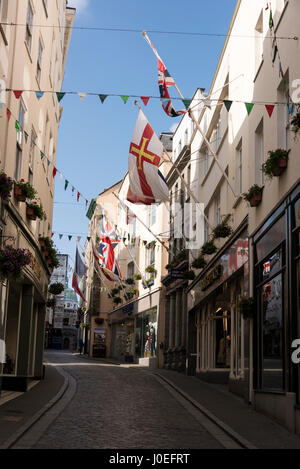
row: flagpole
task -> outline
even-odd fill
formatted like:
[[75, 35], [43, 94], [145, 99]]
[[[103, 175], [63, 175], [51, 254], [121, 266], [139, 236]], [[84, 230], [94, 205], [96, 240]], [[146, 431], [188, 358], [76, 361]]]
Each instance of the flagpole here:
[[[192, 199], [193, 199], [196, 204], [200, 204], [199, 200], [196, 197], [190, 189], [190, 188], [183, 177], [178, 168], [173, 162], [163, 145], [163, 152], [174, 169], [181, 180], [188, 193]], [[203, 216], [209, 227], [212, 229], [212, 227], [210, 224], [208, 219], [203, 210]], [[143, 112], [137, 100], [133, 103]]]
[[167, 248], [163, 242], [159, 239], [157, 235], [155, 235], [145, 223], [134, 213], [132, 209], [128, 206], [126, 201], [122, 201], [119, 197], [114, 191], [113, 194], [119, 201], [120, 202], [123, 209], [124, 210], [123, 204], [124, 205], [130, 209], [135, 215], [137, 219], [154, 237], [169, 253], [169, 248]]
[[[225, 171], [220, 164], [218, 160], [217, 156], [212, 147], [209, 141], [199, 125], [198, 121], [196, 119], [192, 110], [193, 109], [188, 109], [188, 113], [190, 117], [194, 123], [196, 125], [197, 129], [203, 138], [213, 157], [218, 166], [226, 180], [235, 198], [237, 197], [233, 188]], [[147, 40], [156, 56], [157, 55], [158, 55], [151, 42], [145, 30], [144, 32], [142, 33]], [[184, 99], [184, 98], [177, 85], [174, 80], [174, 85], [176, 89], [182, 100]]]

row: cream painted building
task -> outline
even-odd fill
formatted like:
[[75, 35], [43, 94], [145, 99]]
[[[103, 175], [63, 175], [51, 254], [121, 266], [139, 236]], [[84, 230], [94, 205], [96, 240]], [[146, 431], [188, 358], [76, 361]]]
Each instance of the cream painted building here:
[[[191, 166], [191, 184], [199, 201], [203, 203], [206, 220], [203, 224], [205, 241], [212, 241], [217, 249], [215, 253], [204, 255], [206, 266], [195, 270], [196, 278], [186, 290], [188, 294], [189, 342], [189, 364], [194, 374], [207, 381], [228, 384], [230, 390], [242, 396], [256, 408], [270, 414], [292, 431], [300, 434], [300, 416], [299, 411], [300, 393], [299, 366], [291, 360], [293, 341], [299, 338], [299, 194], [299, 139], [292, 130], [292, 112], [291, 105], [296, 83], [300, 76], [299, 47], [300, 28], [299, 24], [300, 2], [277, 0], [271, 1], [273, 24], [270, 30], [270, 8], [265, 11], [265, 2], [240, 0], [237, 4], [232, 21], [209, 93], [211, 100], [211, 109], [205, 108], [199, 117], [199, 124], [210, 145], [198, 131], [190, 141], [190, 151], [195, 161]], [[287, 167], [281, 175], [268, 178], [261, 169], [269, 156], [268, 151], [290, 150]], [[261, 202], [254, 208], [242, 197], [255, 183], [263, 188]], [[213, 230], [226, 220], [233, 232], [224, 239], [211, 237]], [[253, 298], [254, 304], [250, 317], [240, 312], [240, 302], [245, 297]], [[195, 256], [200, 256], [201, 249], [190, 251], [190, 264]], [[283, 40], [277, 39], [277, 51], [274, 36], [291, 38]], [[274, 108], [269, 108], [270, 115], [264, 105], [274, 103]], [[247, 109], [245, 103], [255, 103]], [[193, 356], [197, 360], [192, 367]]]
[[[32, 221], [26, 213], [26, 202], [19, 202], [12, 191], [10, 201], [1, 203], [1, 245], [29, 249], [33, 258], [32, 264], [24, 269], [22, 281], [18, 283], [10, 281], [4, 282], [1, 286], [1, 309], [0, 338], [5, 342], [7, 358], [10, 363], [3, 368], [3, 387], [26, 390], [28, 379], [42, 376], [42, 368], [44, 336], [45, 304], [49, 279], [51, 272], [39, 245], [39, 236], [51, 238], [54, 189], [53, 169], [56, 165], [57, 136], [62, 109], [55, 93], [60, 91], [62, 83], [75, 12], [73, 8], [68, 8], [66, 0], [48, 1], [29, 0], [20, 2], [15, 0], [0, 0], [0, 75], [1, 93], [0, 100], [2, 104], [0, 111], [0, 169], [15, 181], [29, 182], [37, 192], [35, 200], [42, 205], [45, 214], [44, 219]], [[34, 91], [47, 91], [39, 100]], [[22, 91], [21, 95], [17, 93], [12, 91]], [[8, 109], [11, 115], [8, 120]]]
[[[127, 174], [121, 182], [103, 191], [91, 205], [88, 215], [90, 219], [89, 234], [91, 241], [86, 244], [85, 259], [88, 266], [87, 281], [87, 309], [88, 327], [85, 332], [90, 355], [98, 353], [95, 343], [99, 339], [99, 335], [105, 336], [106, 346], [106, 356], [129, 362], [146, 363], [151, 367], [162, 366], [163, 362], [165, 326], [165, 299], [161, 279], [166, 273], [165, 266], [169, 260], [167, 251], [169, 234], [168, 211], [168, 204], [147, 206], [128, 203], [128, 208], [113, 195], [114, 191], [121, 201], [126, 201], [129, 179]], [[103, 215], [120, 239], [114, 252], [119, 265], [123, 282], [111, 282], [102, 275], [97, 273], [93, 251], [93, 243], [98, 253]], [[169, 152], [171, 148], [172, 134], [162, 134], [160, 138]], [[170, 163], [166, 162], [159, 168], [165, 176], [170, 167]], [[156, 239], [154, 234], [165, 243], [166, 248]], [[112, 298], [107, 297], [112, 293]]]

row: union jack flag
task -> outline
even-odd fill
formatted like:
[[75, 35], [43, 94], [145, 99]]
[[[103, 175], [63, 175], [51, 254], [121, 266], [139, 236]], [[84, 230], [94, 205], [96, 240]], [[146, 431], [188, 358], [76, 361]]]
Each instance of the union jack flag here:
[[175, 81], [173, 79], [170, 75], [164, 64], [149, 38], [145, 33], [144, 35], [145, 38], [150, 45], [152, 49], [158, 60], [158, 82], [161, 99], [161, 103], [163, 108], [167, 115], [171, 117], [176, 117], [186, 113], [186, 110], [176, 111], [169, 96], [168, 87], [175, 85]]
[[100, 238], [99, 253], [99, 262], [100, 266], [103, 270], [104, 275], [111, 281], [115, 281], [114, 276], [117, 276], [120, 280], [122, 277], [121, 272], [117, 261], [115, 255], [114, 250], [120, 241], [115, 231], [107, 219], [105, 215], [103, 215], [101, 226]]

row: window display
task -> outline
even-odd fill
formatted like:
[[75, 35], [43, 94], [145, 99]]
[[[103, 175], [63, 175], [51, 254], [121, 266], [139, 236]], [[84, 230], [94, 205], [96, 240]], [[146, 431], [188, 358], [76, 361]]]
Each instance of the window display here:
[[153, 309], [146, 311], [141, 314], [136, 318], [135, 331], [135, 353], [137, 358], [156, 357], [157, 327], [157, 311], [155, 307]]

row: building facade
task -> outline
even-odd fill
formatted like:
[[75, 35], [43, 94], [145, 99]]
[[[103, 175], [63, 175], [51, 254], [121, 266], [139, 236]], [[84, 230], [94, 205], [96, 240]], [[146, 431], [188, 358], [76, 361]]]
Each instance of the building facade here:
[[[1, 201], [1, 247], [21, 248], [30, 251], [32, 258], [31, 264], [22, 270], [22, 279], [18, 282], [5, 280], [1, 284], [1, 309], [0, 338], [5, 346], [6, 363], [2, 367], [3, 376], [2, 383], [3, 388], [25, 390], [29, 379], [42, 377], [43, 371], [43, 359], [45, 308], [49, 280], [51, 272], [39, 244], [39, 237], [51, 237], [54, 188], [53, 166], [47, 165], [45, 156], [55, 166], [58, 127], [62, 110], [54, 92], [59, 91], [61, 87], [74, 17], [75, 10], [67, 8], [67, 2], [63, 0], [56, 2], [43, 2], [30, 0], [25, 2], [2, 0], [0, 4], [1, 23], [0, 28], [0, 75], [1, 83], [0, 170], [16, 182], [28, 182], [36, 191], [36, 202], [41, 205], [44, 212], [44, 219], [33, 221], [28, 215], [27, 204], [18, 200], [17, 196], [13, 193], [8, 201]], [[33, 90], [54, 90], [39, 98]], [[17, 27], [8, 23], [23, 24], [27, 27]], [[48, 24], [53, 24], [56, 28], [46, 28]]]

